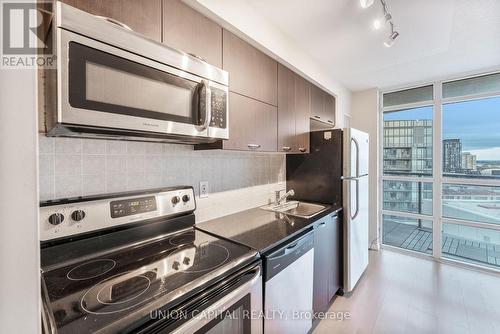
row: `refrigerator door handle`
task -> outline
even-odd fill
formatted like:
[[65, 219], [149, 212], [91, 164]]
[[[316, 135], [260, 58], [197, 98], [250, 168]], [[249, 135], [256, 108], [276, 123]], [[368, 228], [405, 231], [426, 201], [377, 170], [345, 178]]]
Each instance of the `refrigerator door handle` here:
[[[351, 213], [351, 220], [353, 220], [358, 216], [359, 212], [359, 180], [358, 178], [354, 178], [349, 181], [355, 181], [356, 185], [356, 209], [353, 216]], [[351, 211], [352, 213], [352, 210]]]
[[[349, 181], [349, 182], [353, 181], [356, 182], [356, 209], [353, 216], [350, 212], [351, 220], [353, 220], [358, 216], [359, 212], [359, 181], [360, 181], [358, 177], [346, 177], [342, 176], [341, 179], [342, 180]], [[350, 205], [349, 207], [349, 211], [352, 212]], [[359, 177], [367, 176], [367, 174], [366, 175], [362, 175]]]
[[356, 177], [359, 177], [359, 166], [360, 162], [359, 149], [359, 144], [356, 138], [352, 137], [351, 140], [355, 145], [356, 147]]

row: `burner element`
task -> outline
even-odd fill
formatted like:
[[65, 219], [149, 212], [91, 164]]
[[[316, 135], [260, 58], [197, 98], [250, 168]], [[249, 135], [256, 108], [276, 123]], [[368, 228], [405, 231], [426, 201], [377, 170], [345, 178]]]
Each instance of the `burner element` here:
[[97, 259], [79, 265], [70, 270], [67, 274], [67, 278], [71, 280], [82, 280], [91, 279], [102, 275], [108, 272], [114, 268], [116, 264], [115, 260], [109, 259]]
[[[147, 301], [151, 296], [150, 288], [152, 283], [156, 278], [156, 274], [153, 270], [139, 274], [128, 273], [115, 275], [98, 283], [85, 292], [81, 300], [80, 305], [87, 313], [100, 315], [107, 314], [111, 314], [128, 310]], [[136, 299], [144, 294], [143, 298]]]

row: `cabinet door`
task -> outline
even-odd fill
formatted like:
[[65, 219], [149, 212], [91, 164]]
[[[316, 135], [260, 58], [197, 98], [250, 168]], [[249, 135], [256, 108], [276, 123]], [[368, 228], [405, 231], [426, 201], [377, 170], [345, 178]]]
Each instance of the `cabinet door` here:
[[325, 100], [326, 98], [325, 105], [325, 109], [323, 114], [326, 121], [331, 124], [335, 126], [335, 97], [327, 93], [325, 93]]
[[63, 2], [95, 15], [109, 17], [119, 21], [127, 25], [135, 31], [159, 42], [161, 41], [161, 0], [63, 0]]
[[329, 252], [329, 236], [327, 232], [329, 225], [327, 217], [321, 219], [315, 224], [314, 237], [314, 267], [313, 300], [313, 312], [322, 312], [327, 310], [329, 305], [329, 298], [328, 285], [330, 270], [328, 264], [332, 256]]
[[311, 118], [333, 125], [335, 124], [335, 98], [331, 95], [316, 86], [311, 84], [311, 104], [310, 102], [311, 110]]
[[310, 110], [311, 116], [312, 118], [317, 120], [324, 121], [322, 117], [325, 109], [325, 103], [324, 92], [318, 87], [312, 84], [311, 83], [310, 98]]
[[275, 152], [277, 151], [277, 107], [264, 103], [258, 101], [254, 101], [255, 105], [256, 142], [260, 145], [257, 149], [258, 151]]
[[228, 31], [224, 29], [223, 34], [223, 68], [229, 72], [229, 82], [231, 91], [250, 97], [275, 106], [277, 105], [277, 62], [273, 59], [258, 50], [249, 44]]
[[295, 73], [279, 63], [278, 68], [278, 151], [289, 152], [295, 151], [296, 141], [295, 142], [296, 128], [295, 101]]
[[200, 57], [204, 59], [209, 63], [222, 68], [222, 28], [217, 24], [199, 13], [179, 0], [163, 0], [163, 10], [162, 14], [163, 22], [163, 43], [169, 46]]
[[254, 109], [255, 109], [255, 101], [241, 95], [230, 92], [229, 95], [229, 139], [223, 142], [223, 149], [245, 150], [249, 149], [248, 145], [255, 144], [255, 133], [256, 121]]
[[223, 142], [223, 148], [231, 150], [240, 150], [263, 151], [275, 152], [277, 143], [277, 108], [253, 99], [234, 93], [230, 92], [229, 99], [229, 108], [230, 112], [229, 123], [229, 140]]
[[296, 74], [295, 81], [295, 142], [296, 140], [295, 148], [301, 153], [309, 153], [310, 131], [310, 85], [308, 81]]

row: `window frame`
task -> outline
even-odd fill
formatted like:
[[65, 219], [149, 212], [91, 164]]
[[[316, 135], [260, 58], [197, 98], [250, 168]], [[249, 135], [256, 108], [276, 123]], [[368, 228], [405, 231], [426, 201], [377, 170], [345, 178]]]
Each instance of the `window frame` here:
[[[443, 217], [442, 210], [442, 202], [443, 184], [458, 184], [484, 186], [500, 186], [500, 179], [492, 179], [449, 177], [443, 176], [442, 167], [442, 137], [443, 131], [442, 114], [443, 104], [456, 103], [491, 98], [500, 97], [500, 91], [474, 94], [456, 97], [442, 98], [443, 83], [500, 73], [498, 70], [473, 75], [456, 77], [439, 80], [430, 83], [426, 82], [410, 85], [404, 85], [379, 91], [379, 148], [378, 161], [380, 168], [378, 168], [378, 201], [379, 211], [378, 215], [380, 242], [381, 247], [395, 249], [402, 252], [414, 255], [434, 258], [439, 261], [456, 263], [462, 266], [483, 269], [487, 271], [500, 272], [500, 269], [481, 266], [443, 257], [441, 252], [442, 242], [442, 230], [443, 224], [463, 225], [500, 231], [500, 224], [477, 222]], [[390, 112], [421, 107], [433, 107], [433, 177], [426, 176], [384, 175], [384, 112]], [[433, 231], [433, 255], [424, 254], [383, 244], [382, 240], [383, 232], [383, 215], [389, 215], [426, 220], [432, 221]], [[402, 212], [383, 209], [384, 196], [383, 181], [400, 181], [429, 182], [433, 184], [433, 212], [432, 216], [421, 214]], [[387, 107], [382, 106], [384, 94], [421, 87], [433, 85], [433, 100]]]

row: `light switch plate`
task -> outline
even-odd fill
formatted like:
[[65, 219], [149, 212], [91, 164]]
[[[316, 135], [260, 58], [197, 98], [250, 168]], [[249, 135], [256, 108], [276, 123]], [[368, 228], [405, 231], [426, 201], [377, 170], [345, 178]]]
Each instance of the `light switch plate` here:
[[199, 186], [200, 192], [199, 196], [200, 198], [204, 198], [208, 197], [209, 189], [208, 181], [200, 181], [200, 188]]

